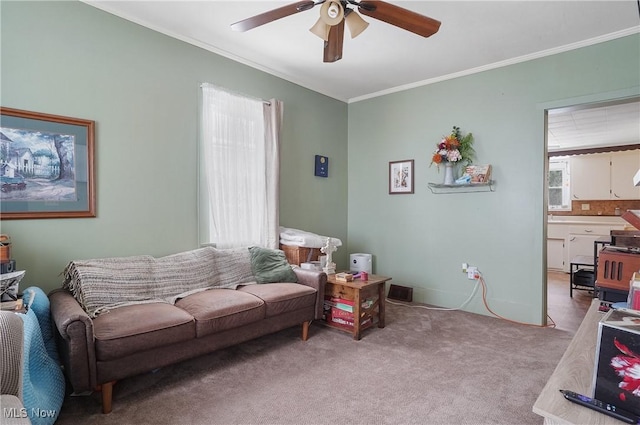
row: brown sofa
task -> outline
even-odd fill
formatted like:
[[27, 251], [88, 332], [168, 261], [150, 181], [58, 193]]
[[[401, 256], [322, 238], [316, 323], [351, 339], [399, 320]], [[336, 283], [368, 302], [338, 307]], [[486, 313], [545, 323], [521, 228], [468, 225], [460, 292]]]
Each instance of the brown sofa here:
[[269, 283], [241, 285], [235, 289], [223, 288], [209, 289], [179, 298], [174, 304], [158, 302], [121, 306], [92, 318], [67, 288], [56, 289], [49, 294], [52, 316], [57, 332], [59, 350], [66, 375], [76, 393], [98, 389], [102, 391], [103, 413], [111, 412], [113, 384], [118, 380], [162, 367], [297, 325], [302, 325], [302, 340], [307, 340], [309, 325], [312, 320], [321, 319], [326, 279], [326, 273], [294, 268], [297, 283]]

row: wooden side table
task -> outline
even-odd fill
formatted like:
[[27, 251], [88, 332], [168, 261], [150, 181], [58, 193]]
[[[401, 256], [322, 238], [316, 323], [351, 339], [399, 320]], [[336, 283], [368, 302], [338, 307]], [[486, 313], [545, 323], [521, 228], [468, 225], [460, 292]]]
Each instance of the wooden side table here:
[[[353, 330], [339, 326], [327, 321], [327, 325], [339, 329], [352, 332], [354, 340], [361, 340], [362, 323], [369, 318], [372, 320], [377, 319], [379, 329], [385, 327], [385, 282], [392, 279], [389, 277], [369, 274], [367, 282], [357, 279], [351, 282], [344, 282], [336, 281], [334, 273], [327, 276], [327, 282], [325, 288], [325, 295], [344, 299], [349, 301], [353, 301], [353, 307], [354, 323]], [[373, 303], [367, 308], [362, 308], [362, 302], [368, 299], [372, 299]]]

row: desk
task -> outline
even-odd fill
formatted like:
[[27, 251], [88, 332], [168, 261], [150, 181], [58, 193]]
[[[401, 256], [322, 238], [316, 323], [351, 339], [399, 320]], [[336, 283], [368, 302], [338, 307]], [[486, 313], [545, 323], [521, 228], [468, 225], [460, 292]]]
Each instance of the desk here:
[[[362, 322], [370, 318], [373, 320], [377, 315], [378, 328], [385, 328], [385, 282], [392, 279], [389, 277], [374, 275], [369, 275], [367, 281], [363, 281], [359, 279], [349, 282], [336, 281], [335, 274], [330, 274], [327, 278], [327, 282], [325, 286], [325, 295], [340, 298], [354, 302], [353, 310], [354, 322], [353, 329], [349, 329], [326, 322], [330, 326], [353, 333], [353, 339], [361, 340]], [[362, 302], [369, 298], [375, 300], [369, 307], [362, 309]]]
[[593, 372], [595, 365], [595, 359], [597, 340], [598, 324], [603, 315], [598, 311], [600, 300], [594, 299], [579, 328], [553, 373], [533, 406], [533, 412], [544, 417], [544, 425], [570, 425], [581, 424], [604, 425], [620, 425], [621, 421], [570, 402], [563, 397], [558, 389], [568, 389], [591, 397]]

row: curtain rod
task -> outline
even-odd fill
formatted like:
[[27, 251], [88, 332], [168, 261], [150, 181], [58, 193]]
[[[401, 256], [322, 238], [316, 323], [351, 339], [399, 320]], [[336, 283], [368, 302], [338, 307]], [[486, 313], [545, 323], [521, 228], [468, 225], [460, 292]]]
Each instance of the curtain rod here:
[[200, 86], [201, 88], [206, 87], [212, 87], [216, 89], [224, 91], [228, 93], [249, 98], [260, 101], [264, 104], [270, 106], [272, 102], [256, 97], [252, 96], [232, 90], [209, 83], [201, 83]]

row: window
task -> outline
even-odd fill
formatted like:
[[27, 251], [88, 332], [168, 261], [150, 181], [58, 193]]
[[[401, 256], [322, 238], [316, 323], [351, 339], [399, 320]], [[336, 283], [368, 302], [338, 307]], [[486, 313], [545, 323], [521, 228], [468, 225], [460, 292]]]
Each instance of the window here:
[[548, 206], [549, 210], [554, 210], [558, 211], [565, 210], [571, 210], [570, 195], [570, 183], [569, 162], [569, 158], [561, 158], [560, 157], [551, 159], [549, 163], [548, 188]]
[[275, 100], [268, 102], [248, 97], [204, 83], [201, 87], [201, 118], [199, 159], [198, 216], [200, 244], [225, 248], [257, 245], [276, 249], [279, 241], [278, 222], [279, 151], [279, 135], [282, 113], [282, 102]]

